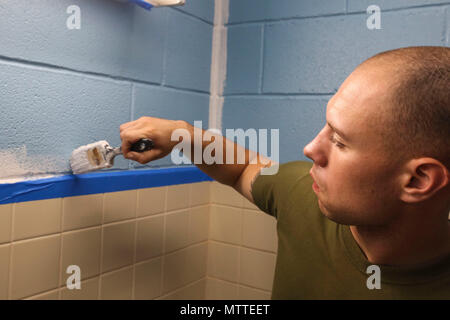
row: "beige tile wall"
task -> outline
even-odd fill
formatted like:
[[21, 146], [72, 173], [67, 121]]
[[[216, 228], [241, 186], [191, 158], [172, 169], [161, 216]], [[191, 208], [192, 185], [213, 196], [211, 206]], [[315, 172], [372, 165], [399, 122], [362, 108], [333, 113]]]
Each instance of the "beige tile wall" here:
[[230, 187], [216, 182], [211, 182], [211, 189], [210, 228], [208, 247], [208, 271], [206, 281], [206, 290], [205, 295], [207, 299], [270, 299], [274, 272], [277, 248], [276, 219], [262, 212], [253, 204]]
[[[274, 219], [261, 212], [252, 204], [231, 188], [215, 182], [197, 183], [85, 196], [20, 203], [0, 206], [0, 299], [270, 299], [277, 243]], [[66, 270], [71, 265], [78, 265], [81, 271], [81, 289], [69, 290], [65, 284], [71, 275]]]

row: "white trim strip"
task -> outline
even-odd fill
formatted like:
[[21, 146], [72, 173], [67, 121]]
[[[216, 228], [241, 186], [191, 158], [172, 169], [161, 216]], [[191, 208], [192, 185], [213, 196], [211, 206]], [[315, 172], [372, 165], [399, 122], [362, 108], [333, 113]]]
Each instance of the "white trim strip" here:
[[222, 114], [224, 98], [223, 97], [223, 93], [225, 84], [227, 67], [227, 29], [225, 26], [228, 21], [229, 13], [229, 0], [215, 0], [215, 8], [213, 34], [212, 45], [212, 58], [211, 67], [210, 90], [209, 121], [209, 128], [214, 129], [221, 130], [222, 126]]

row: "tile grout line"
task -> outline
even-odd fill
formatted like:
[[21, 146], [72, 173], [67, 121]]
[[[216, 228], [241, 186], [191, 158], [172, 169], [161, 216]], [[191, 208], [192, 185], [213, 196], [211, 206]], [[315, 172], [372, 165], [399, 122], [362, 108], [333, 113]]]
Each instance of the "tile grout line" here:
[[11, 233], [10, 238], [11, 242], [9, 255], [9, 259], [8, 282], [8, 288], [7, 299], [10, 300], [12, 299], [12, 280], [13, 250], [14, 229], [15, 219], [16, 207], [17, 203], [13, 203], [12, 205], [11, 220]]
[[[223, 282], [233, 286], [239, 287], [240, 286], [246, 287], [247, 285], [243, 285], [237, 282], [230, 280], [222, 278], [215, 276], [208, 276], [207, 278], [210, 280], [218, 281], [219, 282]], [[249, 286], [248, 287], [256, 289], [258, 288]], [[265, 291], [262, 289], [258, 289], [258, 290]], [[237, 300], [237, 298], [236, 298], [232, 300]]]
[[161, 277], [159, 295], [157, 296], [163, 296], [164, 286], [164, 274], [166, 255], [166, 226], [166, 215], [168, 199], [168, 190], [169, 186], [165, 186], [164, 212], [163, 219], [163, 236], [162, 251], [161, 272]]
[[206, 279], [206, 277], [205, 277], [198, 279], [188, 283], [171, 291], [158, 297], [159, 298], [163, 299], [173, 294], [175, 294], [188, 287], [196, 284], [197, 283], [201, 282], [201, 281]]
[[255, 287], [247, 284], [243, 284], [235, 282], [229, 280], [216, 277], [207, 277], [213, 280], [216, 280], [230, 284], [235, 285], [239, 287], [245, 287], [260, 291], [264, 292], [265, 293], [270, 293], [272, 292], [261, 288]]
[[[27, 299], [38, 296], [51, 293], [58, 290], [60, 291], [65, 288], [67, 288], [64, 286], [59, 286], [56, 288], [44, 291], [41, 291], [28, 296], [23, 297], [20, 299]], [[101, 275], [97, 274], [99, 275], [94, 275], [82, 280], [81, 282], [86, 282], [94, 280], [94, 279], [99, 277]]]
[[208, 273], [209, 257], [210, 251], [209, 240], [207, 240], [205, 246], [206, 244], [206, 259], [205, 276], [205, 285], [203, 289], [203, 300], [205, 300], [208, 298], [207, 295], [207, 283], [206, 278], [208, 275]]
[[[201, 245], [205, 243], [203, 242], [207, 242], [207, 240], [203, 240], [198, 242], [197, 242], [183, 246], [173, 250], [167, 252], [167, 255], [171, 255], [177, 253], [178, 253], [183, 250], [189, 249], [191, 247]], [[161, 257], [163, 256], [162, 254]]]
[[[163, 254], [158, 256], [154, 256], [138, 262], [136, 263], [132, 263], [118, 267], [114, 269], [109, 270], [105, 272], [101, 272], [84, 279], [80, 282], [85, 282], [93, 279], [98, 278], [119, 272], [125, 269], [133, 268], [133, 267], [142, 265], [152, 261], [155, 261], [163, 258]], [[188, 245], [173, 251], [168, 254], [176, 253], [194, 246], [207, 245], [207, 240]], [[60, 289], [64, 289], [63, 282], [57, 287], [49, 290], [43, 291], [38, 292], [23, 298], [26, 298], [42, 294], [48, 292]]]
[[263, 214], [267, 214], [263, 212], [258, 208], [251, 208], [243, 207], [243, 208], [239, 206], [231, 204], [215, 203], [210, 204], [217, 207], [227, 208], [238, 209], [240, 209], [249, 210], [262, 213]]
[[[189, 193], [189, 210], [188, 231], [188, 241], [189, 245], [196, 245], [193, 241], [193, 237], [192, 226], [191, 227], [192, 221], [192, 200], [194, 185], [196, 184], [190, 184]], [[208, 252], [208, 245], [206, 242], [206, 259], [205, 264], [206, 262], [205, 269], [205, 273], [202, 277], [206, 277], [207, 272]], [[202, 290], [202, 294], [204, 300], [205, 298], [205, 293], [206, 283], [205, 286]]]
[[[61, 232], [57, 232], [48, 234], [44, 234], [28, 238], [20, 239], [16, 241], [10, 241], [4, 244], [19, 244], [28, 242], [36, 240], [44, 239], [54, 237], [59, 234], [63, 235], [61, 236], [92, 230], [101, 228], [104, 226], [108, 227], [111, 226], [133, 222], [135, 220], [140, 221], [148, 219], [156, 218], [164, 216], [166, 214], [163, 212], [159, 212], [161, 213], [152, 214], [136, 218], [128, 218], [123, 220], [113, 221], [105, 224], [101, 224], [83, 227], [82, 227]], [[169, 215], [179, 213], [187, 210], [189, 208], [183, 208], [177, 209], [166, 213]], [[210, 205], [208, 204], [198, 205], [193, 207], [194, 209], [199, 208], [204, 208]]]
[[[59, 266], [59, 277], [58, 281], [59, 287], [61, 287], [63, 282], [63, 268], [62, 270], [63, 264], [62, 258], [63, 254], [63, 237], [62, 232], [63, 232], [65, 204], [64, 198], [61, 198], [60, 211], [60, 215], [61, 219], [60, 224], [60, 239]], [[62, 290], [58, 290], [58, 299], [61, 300], [62, 292]]]
[[139, 192], [137, 189], [135, 199], [136, 202], [135, 207], [134, 217], [135, 215], [134, 222], [134, 244], [133, 253], [132, 274], [132, 300], [135, 300], [135, 292], [136, 274], [136, 270], [137, 250], [137, 239], [138, 227], [137, 212], [139, 197]]
[[[210, 262], [209, 264], [210, 258], [210, 254], [211, 244], [210, 240], [211, 236], [210, 237], [211, 229], [211, 225], [210, 227], [211, 221], [211, 210], [212, 208], [211, 203], [213, 188], [213, 184], [208, 182], [209, 183], [208, 188], [209, 193], [208, 206], [208, 213], [207, 234], [207, 239], [206, 243], [207, 249], [206, 273], [206, 278], [207, 278], [210, 273], [211, 269]], [[206, 279], [205, 281], [204, 299], [208, 299], [208, 289], [207, 291], [208, 286], [208, 282]]]
[[251, 247], [244, 245], [239, 245], [235, 243], [226, 242], [222, 240], [212, 239], [209, 240], [212, 242], [217, 243], [222, 245], [226, 245], [244, 249], [256, 251], [262, 253], [275, 255], [278, 253], [265, 249], [263, 249]]
[[191, 211], [192, 203], [192, 191], [193, 187], [191, 183], [189, 186], [188, 196], [189, 194], [188, 203], [188, 208], [187, 212], [188, 214], [187, 233], [187, 240], [186, 242], [189, 246], [191, 243], [192, 238], [191, 235], [191, 227], [192, 209]]
[[62, 287], [58, 287], [56, 288], [44, 291], [42, 291], [35, 293], [31, 295], [25, 296], [21, 298], [17, 299], [18, 300], [30, 300], [30, 298], [37, 297], [44, 295], [49, 294], [56, 292], [57, 292], [58, 296], [58, 300], [60, 295], [59, 292], [60, 290], [61, 292]]
[[105, 194], [103, 194], [102, 197], [102, 209], [101, 230], [101, 234], [100, 253], [99, 274], [99, 278], [97, 296], [97, 300], [101, 300], [101, 291], [103, 270], [103, 266], [104, 236], [104, 227], [105, 205]]
[[[238, 277], [237, 281], [240, 285], [241, 281], [241, 271], [242, 263], [241, 259], [242, 255], [243, 235], [244, 232], [243, 227], [243, 211], [241, 208], [240, 216], [241, 232], [240, 243], [238, 247], [239, 256], [238, 257]], [[241, 291], [238, 285], [237, 295], [238, 293], [237, 299], [239, 298], [240, 292]]]

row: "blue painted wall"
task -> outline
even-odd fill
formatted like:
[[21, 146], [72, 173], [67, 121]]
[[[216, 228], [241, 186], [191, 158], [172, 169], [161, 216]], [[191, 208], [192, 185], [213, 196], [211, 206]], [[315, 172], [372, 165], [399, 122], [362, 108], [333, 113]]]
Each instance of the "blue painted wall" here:
[[[303, 155], [303, 147], [318, 133], [325, 123], [326, 104], [344, 80], [360, 62], [379, 52], [400, 47], [418, 45], [432, 45], [449, 46], [450, 22], [450, 1], [435, 0], [277, 0], [230, 0], [230, 14], [228, 26], [228, 61], [223, 114], [223, 128], [280, 128], [280, 162], [308, 159]], [[377, 4], [381, 9], [381, 30], [367, 30], [366, 21], [369, 16], [366, 12], [368, 5]]]
[[[66, 172], [71, 152], [77, 147], [100, 140], [106, 140], [115, 145], [120, 144], [119, 125], [144, 115], [189, 121], [200, 120], [207, 126], [209, 103], [211, 49], [214, 11], [213, 0], [189, 0], [183, 8], [155, 8], [149, 12], [136, 6], [108, 0], [38, 0], [28, 1], [2, 0], [0, 4], [0, 153], [12, 148], [25, 146], [30, 160], [43, 156], [60, 161], [54, 172]], [[81, 30], [70, 30], [65, 26], [69, 15], [66, 10], [72, 4], [81, 8]], [[151, 166], [171, 166], [169, 157], [153, 162]], [[126, 169], [133, 165], [118, 157], [116, 168]], [[0, 170], [0, 178], [6, 174]]]
[[[55, 172], [66, 172], [71, 151], [81, 145], [104, 139], [115, 145], [119, 145], [118, 125], [145, 115], [190, 121], [201, 120], [207, 127], [209, 97], [214, 0], [189, 0], [184, 8], [158, 8], [149, 12], [134, 6], [107, 0], [45, 0], [25, 1], [3, 0], [0, 4], [0, 153], [11, 148], [26, 146], [29, 158], [44, 156], [61, 160]], [[280, 128], [280, 153], [282, 162], [305, 158], [301, 150], [317, 133], [324, 124], [326, 104], [342, 82], [359, 63], [380, 51], [411, 45], [450, 45], [450, 0], [379, 0], [375, 2], [366, 0], [230, 0], [230, 14], [228, 26], [228, 62], [223, 115], [223, 128]], [[376, 3], [382, 8], [382, 30], [367, 30], [366, 25], [366, 7]], [[81, 30], [67, 30], [68, 5], [78, 5], [81, 9]], [[135, 166], [124, 160], [118, 160], [115, 168], [126, 169]], [[151, 166], [171, 166], [170, 157], [152, 163]]]

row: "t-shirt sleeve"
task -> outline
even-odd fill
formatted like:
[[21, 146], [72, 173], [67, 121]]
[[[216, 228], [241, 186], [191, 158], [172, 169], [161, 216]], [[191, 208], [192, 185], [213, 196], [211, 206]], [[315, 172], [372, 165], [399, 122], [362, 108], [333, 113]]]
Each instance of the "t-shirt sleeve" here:
[[278, 219], [278, 214], [283, 205], [290, 203], [289, 194], [290, 196], [290, 191], [296, 184], [300, 180], [309, 174], [312, 164], [311, 162], [303, 161], [295, 161], [282, 164], [279, 165], [279, 169], [277, 173], [273, 175], [267, 175], [259, 174], [254, 181], [252, 187], [252, 194], [254, 201], [258, 208]]

